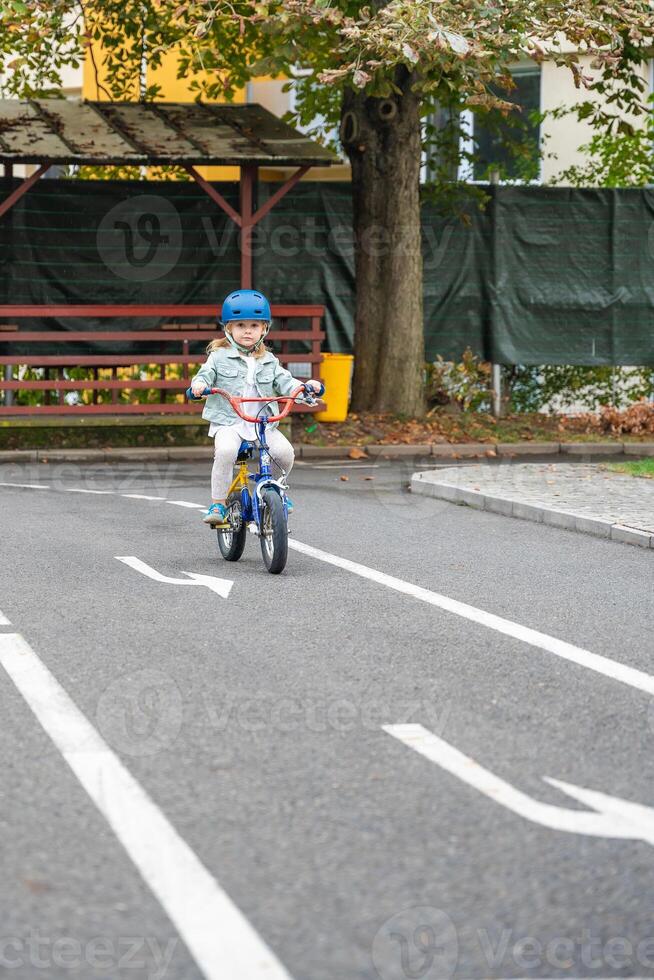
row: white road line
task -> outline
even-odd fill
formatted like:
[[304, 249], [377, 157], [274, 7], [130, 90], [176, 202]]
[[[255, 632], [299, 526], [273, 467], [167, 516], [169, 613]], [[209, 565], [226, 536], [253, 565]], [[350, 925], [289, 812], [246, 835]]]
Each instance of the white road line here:
[[115, 491], [103, 490], [92, 489], [78, 488], [64, 488], [65, 492], [83, 493], [100, 495], [113, 494]]
[[122, 497], [131, 499], [135, 499], [151, 501], [165, 501], [166, 498], [157, 496], [152, 496], [141, 494], [121, 494]]
[[9, 619], [0, 611], [0, 626], [10, 626], [11, 624]]
[[178, 506], [187, 508], [191, 508], [205, 512], [206, 508], [201, 506], [196, 503], [192, 503], [187, 501], [167, 500], [166, 502], [170, 504]]
[[103, 815], [176, 928], [207, 980], [291, 980], [288, 973], [235, 905], [85, 717], [23, 638], [17, 634], [0, 634], [0, 662], [48, 735], [59, 750], [81, 784]]
[[4, 482], [0, 482], [0, 486], [11, 487], [23, 488], [34, 489], [47, 490], [51, 487], [44, 485], [39, 485], [27, 484]]
[[296, 540], [289, 539], [288, 544], [290, 548], [432, 605], [551, 653], [559, 657], [650, 694], [654, 694], [654, 676], [576, 646], [572, 644], [454, 599], [407, 582], [363, 565], [326, 552]]

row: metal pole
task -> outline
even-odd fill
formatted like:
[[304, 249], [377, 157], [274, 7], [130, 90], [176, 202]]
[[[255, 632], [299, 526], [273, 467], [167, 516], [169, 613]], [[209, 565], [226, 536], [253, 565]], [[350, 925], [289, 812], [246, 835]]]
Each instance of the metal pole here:
[[[13, 179], [14, 173], [13, 162], [4, 162], [4, 176], [9, 181]], [[14, 394], [13, 390], [5, 390], [3, 402], [5, 406], [12, 406], [14, 403]], [[13, 365], [5, 365], [4, 373], [4, 377], [7, 382], [13, 380]], [[10, 216], [10, 227], [13, 232], [13, 212]]]
[[492, 364], [492, 410], [494, 418], [501, 418], [503, 409], [502, 402], [502, 385], [501, 364]]
[[[4, 402], [5, 406], [9, 406], [13, 405], [14, 401], [14, 394], [13, 390], [4, 390]], [[13, 370], [12, 365], [5, 365], [5, 370], [4, 372], [5, 380], [9, 381], [13, 380]]]
[[[500, 418], [502, 413], [502, 396], [501, 373], [501, 364], [492, 363], [492, 413], [495, 418]], [[490, 183], [496, 188], [499, 184], [499, 171], [494, 168], [490, 174]], [[493, 214], [493, 220], [496, 221], [496, 213], [494, 209]], [[490, 339], [494, 341], [494, 336]]]

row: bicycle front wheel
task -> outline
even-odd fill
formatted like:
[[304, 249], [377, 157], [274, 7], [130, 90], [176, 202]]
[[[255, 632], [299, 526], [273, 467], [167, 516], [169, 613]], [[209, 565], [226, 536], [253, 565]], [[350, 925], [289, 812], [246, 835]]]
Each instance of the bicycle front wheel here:
[[286, 518], [281, 497], [274, 489], [268, 489], [262, 493], [261, 539], [260, 537], [262, 554], [267, 570], [272, 574], [279, 574], [286, 566], [288, 551], [288, 531]]

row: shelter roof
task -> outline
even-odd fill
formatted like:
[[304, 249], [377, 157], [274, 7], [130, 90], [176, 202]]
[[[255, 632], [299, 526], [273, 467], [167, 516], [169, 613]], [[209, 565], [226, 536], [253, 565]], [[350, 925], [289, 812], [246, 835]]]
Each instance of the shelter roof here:
[[334, 153], [295, 129], [258, 104], [237, 104], [153, 102], [112, 102], [58, 99], [5, 100], [0, 100], [0, 162], [105, 165], [205, 165], [327, 166], [340, 162]]

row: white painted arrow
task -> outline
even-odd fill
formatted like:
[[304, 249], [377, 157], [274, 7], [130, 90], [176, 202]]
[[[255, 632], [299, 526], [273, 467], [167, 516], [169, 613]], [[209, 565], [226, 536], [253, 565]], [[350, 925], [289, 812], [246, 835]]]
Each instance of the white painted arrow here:
[[538, 801], [513, 787], [446, 742], [418, 724], [383, 725], [385, 731], [459, 779], [513, 812], [530, 821], [554, 830], [600, 837], [642, 840], [654, 845], [654, 809], [649, 807], [545, 777], [545, 781], [574, 799], [592, 808], [593, 812], [567, 809]]
[[186, 586], [192, 586], [197, 585], [206, 587], [223, 598], [228, 598], [233, 585], [233, 581], [198, 573], [182, 572], [189, 578], [185, 579], [174, 578], [163, 575], [135, 556], [114, 556], [118, 560], [144, 575], [157, 582]]

